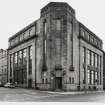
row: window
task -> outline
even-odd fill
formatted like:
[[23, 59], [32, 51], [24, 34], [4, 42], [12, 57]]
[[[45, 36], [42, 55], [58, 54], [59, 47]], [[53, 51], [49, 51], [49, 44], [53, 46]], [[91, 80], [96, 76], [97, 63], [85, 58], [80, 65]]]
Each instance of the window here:
[[[39, 34], [40, 33], [40, 27], [41, 25], [40, 25], [40, 20], [37, 21], [36, 25], [35, 25], [35, 30], [37, 31], [34, 33]], [[45, 29], [46, 29], [46, 20], [44, 21], [45, 22]], [[44, 30], [44, 31], [46, 31]], [[43, 24], [44, 25], [44, 24]], [[46, 32], [45, 33], [46, 33]]]
[[43, 23], [43, 31], [45, 35], [47, 31], [47, 24], [46, 19]]
[[82, 34], [82, 36], [85, 37], [85, 31], [83, 29]]
[[86, 56], [86, 49], [87, 48], [83, 47], [83, 49], [82, 53], [83, 51], [82, 56], [83, 63], [83, 67], [82, 70], [83, 68], [82, 72], [83, 80], [83, 85], [85, 82], [85, 68]]
[[71, 85], [71, 77], [69, 77], [69, 82]]
[[19, 51], [18, 56], [18, 65], [21, 66], [22, 64], [22, 51]]
[[90, 61], [91, 55], [90, 50], [87, 50], [87, 61], [88, 65], [90, 65]]
[[101, 57], [100, 55], [100, 86], [102, 81], [101, 80], [101, 62], [102, 64], [101, 59], [102, 61]]
[[70, 24], [69, 28], [70, 26], [70, 35], [71, 47], [71, 65], [73, 68], [73, 22], [71, 20]]
[[61, 42], [60, 38], [57, 38], [55, 39], [56, 43], [56, 48], [55, 46], [56, 50], [56, 56], [58, 61], [56, 62], [59, 62], [60, 58], [61, 49], [59, 48], [61, 48], [60, 44], [61, 46]]
[[86, 50], [86, 49], [87, 48], [83, 47], [82, 57], [83, 61], [83, 64], [85, 64], [86, 54], [85, 56]]
[[85, 75], [84, 68], [82, 72], [81, 70], [81, 78], [83, 82], [84, 85], [85, 83]]
[[18, 44], [19, 38], [19, 37], [16, 37], [14, 40], [16, 45], [17, 42]]
[[91, 34], [90, 41], [92, 44], [94, 41], [94, 39], [92, 35]]
[[69, 77], [69, 82], [70, 84], [74, 84], [74, 77]]
[[89, 41], [90, 40], [90, 36], [87, 32], [87, 40]]
[[70, 29], [69, 27], [70, 30], [70, 33], [71, 41], [73, 41], [73, 22], [70, 22], [70, 27], [69, 25]]
[[61, 30], [61, 19], [57, 19], [56, 22], [56, 28], [58, 31]]
[[24, 34], [21, 34], [20, 36], [20, 40], [21, 42], [24, 38]]
[[10, 78], [12, 75], [12, 71], [13, 59], [13, 55], [11, 53], [10, 58]]
[[46, 40], [45, 38], [45, 56], [47, 52], [47, 47], [46, 42], [47, 44]]
[[17, 64], [17, 51], [14, 55], [14, 65], [16, 68]]
[[88, 80], [88, 84], [90, 84], [90, 70], [88, 70], [87, 73]]
[[23, 34], [25, 40], [27, 38], [27, 34], [25, 32]]
[[97, 61], [98, 62], [97, 58], [98, 58], [97, 54], [95, 54], [95, 67], [97, 68], [98, 67], [97, 63], [98, 65]]
[[46, 85], [48, 83], [48, 79], [46, 77]]
[[29, 74], [32, 74], [32, 46], [30, 46], [29, 49]]
[[94, 82], [94, 71], [91, 71], [91, 84], [95, 83]]
[[74, 77], [72, 77], [72, 84], [74, 84]]
[[98, 73], [99, 72], [95, 71], [95, 83], [98, 84]]
[[93, 67], [94, 63], [94, 54], [95, 53], [91, 52], [91, 64]]
[[42, 79], [42, 84], [44, 84], [44, 79]]
[[24, 37], [25, 39], [29, 37], [29, 30], [25, 31]]
[[27, 63], [27, 58], [26, 54], [27, 52], [25, 48], [23, 51], [23, 65], [26, 65]]
[[29, 36], [30, 36], [34, 35], [36, 30], [35, 31], [35, 26], [33, 26], [29, 31]]
[[46, 19], [43, 24], [44, 31], [43, 29], [44, 32], [43, 37], [44, 42], [44, 46], [43, 49], [44, 47], [45, 59], [46, 57], [47, 47], [46, 34], [46, 27], [47, 29], [46, 24], [47, 24], [46, 21]]

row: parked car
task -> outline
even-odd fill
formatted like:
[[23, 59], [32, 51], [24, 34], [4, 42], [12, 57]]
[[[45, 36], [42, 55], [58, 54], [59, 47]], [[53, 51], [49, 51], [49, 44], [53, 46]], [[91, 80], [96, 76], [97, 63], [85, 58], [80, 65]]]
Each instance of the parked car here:
[[4, 87], [9, 88], [15, 88], [15, 85], [13, 83], [9, 83], [9, 82], [5, 84]]

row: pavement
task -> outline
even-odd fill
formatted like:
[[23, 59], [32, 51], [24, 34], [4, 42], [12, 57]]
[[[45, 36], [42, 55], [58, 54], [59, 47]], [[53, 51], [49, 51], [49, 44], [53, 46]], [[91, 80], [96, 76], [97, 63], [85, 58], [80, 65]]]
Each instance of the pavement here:
[[70, 95], [83, 94], [96, 93], [105, 92], [105, 91], [71, 91], [67, 92], [59, 91], [61, 92], [51, 91], [46, 91], [47, 93], [56, 94], [65, 94], [66, 96], [66, 94]]
[[83, 91], [79, 92], [81, 91], [73, 92], [61, 92], [47, 91], [43, 91], [32, 89], [16, 88], [15, 89], [9, 88], [0, 87], [0, 101], [3, 102], [105, 102], [105, 92], [103, 91], [85, 91], [85, 92]]

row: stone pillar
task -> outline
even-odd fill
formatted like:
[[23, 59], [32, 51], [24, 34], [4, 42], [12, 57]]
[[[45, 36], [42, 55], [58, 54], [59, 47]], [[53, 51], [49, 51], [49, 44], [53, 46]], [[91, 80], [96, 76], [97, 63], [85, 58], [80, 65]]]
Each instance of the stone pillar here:
[[8, 82], [10, 82], [10, 55], [8, 53]]
[[35, 75], [35, 60], [36, 58], [35, 57], [36, 53], [35, 55], [36, 50], [35, 52], [36, 48], [35, 50], [35, 41], [32, 46], [32, 87], [35, 87], [35, 81], [36, 83], [35, 78], [36, 78]]
[[29, 47], [27, 47], [27, 55], [26, 53], [27, 58], [26, 56], [27, 62], [27, 69], [26, 67], [27, 71], [27, 88], [28, 86], [29, 73]]
[[12, 83], [14, 80], [14, 63], [13, 65], [14, 61], [14, 54], [12, 54]]
[[86, 75], [85, 80], [85, 86], [86, 88], [84, 89], [88, 89], [88, 74], [87, 70], [88, 72], [87, 68], [87, 64], [88, 66], [87, 61], [88, 63], [87, 58], [87, 48], [86, 51], [86, 55], [85, 53], [86, 57], [85, 59], [86, 59], [85, 72], [85, 77]]

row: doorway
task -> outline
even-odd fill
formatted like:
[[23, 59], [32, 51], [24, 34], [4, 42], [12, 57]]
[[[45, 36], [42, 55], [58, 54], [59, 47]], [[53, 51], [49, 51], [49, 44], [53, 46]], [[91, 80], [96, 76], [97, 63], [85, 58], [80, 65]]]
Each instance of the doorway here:
[[56, 89], [62, 89], [62, 77], [56, 77], [55, 81], [55, 85]]
[[29, 79], [28, 82], [28, 88], [32, 88], [32, 79]]

